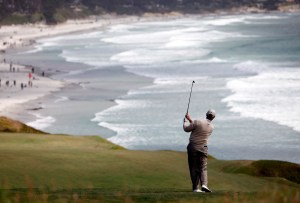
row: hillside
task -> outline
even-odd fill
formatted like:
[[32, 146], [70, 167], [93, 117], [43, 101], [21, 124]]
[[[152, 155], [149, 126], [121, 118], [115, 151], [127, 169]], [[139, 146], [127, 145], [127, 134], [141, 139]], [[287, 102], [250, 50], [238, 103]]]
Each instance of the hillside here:
[[299, 9], [299, 0], [247, 0], [242, 1], [238, 0], [212, 0], [208, 1], [198, 0], [109, 0], [111, 1], [103, 0], [38, 0], [2, 0], [0, 3], [0, 24], [19, 24], [31, 22], [32, 23], [45, 21], [49, 24], [59, 23], [71, 18], [75, 19], [82, 18], [92, 15], [106, 14], [109, 13], [132, 15], [142, 15], [146, 13], [161, 13], [178, 12], [186, 14], [199, 14], [218, 11], [219, 10], [224, 11], [237, 10], [239, 9], [248, 10], [252, 12], [263, 11], [278, 10], [282, 7], [288, 9], [296, 5], [293, 9]]
[[[47, 135], [15, 133], [0, 133], [0, 179], [2, 183], [0, 191], [0, 202], [202, 202], [300, 202], [300, 185], [281, 177], [261, 177], [255, 177], [238, 172], [240, 168], [252, 166], [255, 161], [225, 161], [209, 158], [209, 186], [214, 192], [210, 194], [195, 194], [191, 192], [190, 182], [187, 163], [187, 157], [185, 152], [166, 151], [132, 151], [113, 144], [97, 136], [81, 136]], [[295, 166], [299, 168], [298, 163], [292, 166], [284, 162], [277, 162], [262, 170], [266, 171], [275, 170], [279, 163], [285, 165], [289, 168]]]
[[13, 120], [6, 117], [0, 116], [0, 132], [11, 132], [28, 133], [45, 134], [45, 133], [41, 131], [28, 126], [18, 121]]

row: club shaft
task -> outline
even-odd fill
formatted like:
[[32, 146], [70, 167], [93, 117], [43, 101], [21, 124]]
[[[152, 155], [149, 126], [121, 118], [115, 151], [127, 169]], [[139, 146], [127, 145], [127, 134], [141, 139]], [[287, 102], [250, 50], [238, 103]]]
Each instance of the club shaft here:
[[187, 110], [187, 115], [188, 113], [190, 102], [192, 91], [193, 86], [194, 82], [193, 80], [190, 93], [188, 105]]

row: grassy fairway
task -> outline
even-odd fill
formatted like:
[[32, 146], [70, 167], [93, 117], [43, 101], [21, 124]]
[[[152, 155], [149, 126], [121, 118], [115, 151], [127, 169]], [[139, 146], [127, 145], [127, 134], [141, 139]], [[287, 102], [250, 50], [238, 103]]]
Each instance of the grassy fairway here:
[[215, 192], [210, 194], [195, 194], [191, 192], [191, 188], [188, 170], [186, 153], [170, 151], [135, 151], [127, 150], [108, 142], [102, 138], [89, 136], [83, 137], [59, 135], [0, 133], [0, 179], [2, 183], [0, 193], [0, 202], [197, 202], [201, 201], [208, 202], [300, 202], [300, 185], [281, 178], [271, 178], [255, 177], [245, 174], [231, 173], [236, 168], [240, 168], [249, 165], [250, 161], [224, 161], [213, 159], [209, 159], [209, 186]]

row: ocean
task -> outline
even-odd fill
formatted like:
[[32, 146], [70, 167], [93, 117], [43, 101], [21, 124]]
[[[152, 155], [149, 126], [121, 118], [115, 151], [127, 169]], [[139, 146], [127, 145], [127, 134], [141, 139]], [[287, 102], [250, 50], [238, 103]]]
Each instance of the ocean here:
[[[32, 113], [36, 118], [26, 123], [32, 126], [51, 133], [61, 133], [79, 135], [100, 135], [112, 142], [133, 150], [172, 150], [185, 151], [189, 135], [182, 130], [182, 123], [187, 107], [192, 81], [195, 81], [191, 98], [189, 113], [193, 119], [204, 118], [206, 111], [211, 108], [216, 109], [215, 129], [209, 140], [209, 154], [220, 159], [275, 159], [300, 163], [300, 13], [270, 13], [260, 14], [190, 16], [164, 21], [141, 21], [129, 24], [112, 25], [104, 28], [83, 33], [77, 33], [41, 39], [29, 50], [23, 51], [16, 56], [21, 62], [37, 64], [50, 73], [52, 78], [65, 81], [69, 84], [60, 91], [48, 96], [39, 102], [43, 110]], [[127, 86], [130, 91], [125, 91], [127, 84], [124, 79], [127, 74], [141, 86]], [[117, 84], [124, 85], [124, 92], [113, 87]], [[106, 108], [98, 110], [100, 100]], [[122, 69], [123, 75], [118, 75]], [[149, 82], [143, 82], [147, 77]], [[116, 104], [110, 105], [113, 100]], [[138, 78], [131, 75], [142, 76]]]

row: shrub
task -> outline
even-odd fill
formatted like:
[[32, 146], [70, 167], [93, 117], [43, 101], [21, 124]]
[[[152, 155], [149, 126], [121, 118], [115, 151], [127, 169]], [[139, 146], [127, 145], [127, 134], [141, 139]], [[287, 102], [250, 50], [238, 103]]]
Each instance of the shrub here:
[[35, 12], [37, 13], [33, 13], [30, 17], [30, 21], [33, 23], [35, 23], [43, 21], [45, 19], [42, 13], [41, 13]]
[[16, 24], [23, 24], [28, 23], [29, 19], [30, 18], [26, 15], [18, 13], [14, 13], [12, 14], [7, 16], [1, 20], [1, 24], [7, 25]]

